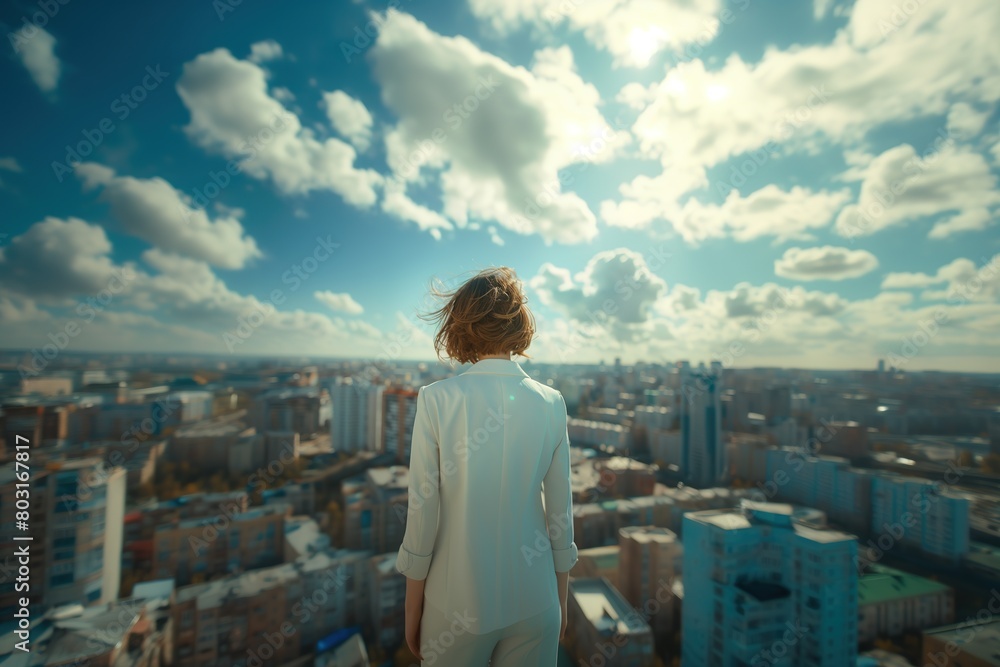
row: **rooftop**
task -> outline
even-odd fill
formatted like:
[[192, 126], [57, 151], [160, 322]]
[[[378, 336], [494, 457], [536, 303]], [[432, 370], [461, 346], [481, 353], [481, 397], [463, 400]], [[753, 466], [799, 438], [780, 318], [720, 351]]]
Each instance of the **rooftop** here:
[[651, 628], [606, 578], [580, 578], [571, 580], [569, 594], [574, 598], [587, 618], [602, 635], [631, 635], [649, 633]]
[[878, 564], [873, 564], [869, 568], [867, 573], [859, 577], [858, 584], [858, 602], [859, 606], [948, 591], [950, 587], [938, 582]]
[[953, 643], [958, 649], [983, 661], [984, 664], [1000, 664], [1000, 620], [992, 620], [982, 623], [972, 623], [968, 621], [923, 631], [924, 636], [932, 636], [944, 644]]

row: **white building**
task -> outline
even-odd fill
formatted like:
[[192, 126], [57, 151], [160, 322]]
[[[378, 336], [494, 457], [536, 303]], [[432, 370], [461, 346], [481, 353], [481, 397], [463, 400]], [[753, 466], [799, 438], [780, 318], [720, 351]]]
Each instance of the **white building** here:
[[767, 664], [776, 667], [841, 667], [854, 664], [856, 658], [858, 607], [857, 540], [850, 534], [807, 527], [794, 521], [792, 505], [743, 501], [739, 510], [714, 510], [685, 514], [683, 537], [684, 602], [682, 606], [683, 666], [694, 667]]
[[379, 447], [382, 422], [381, 418], [383, 386], [370, 384], [350, 377], [338, 377], [329, 388], [332, 405], [331, 438], [333, 450], [353, 453], [364, 450], [375, 451]]

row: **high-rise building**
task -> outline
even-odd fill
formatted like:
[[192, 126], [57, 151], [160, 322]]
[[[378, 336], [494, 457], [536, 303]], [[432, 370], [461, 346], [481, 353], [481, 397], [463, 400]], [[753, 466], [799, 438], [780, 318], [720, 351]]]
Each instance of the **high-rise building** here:
[[721, 362], [713, 361], [709, 370], [702, 365], [693, 370], [684, 362], [680, 368], [681, 382], [680, 413], [683, 462], [682, 475], [686, 483], [697, 488], [706, 488], [725, 484], [728, 480], [728, 462], [721, 435], [721, 409], [720, 402], [722, 373]]
[[379, 554], [398, 550], [404, 535], [408, 504], [408, 469], [402, 465], [367, 470], [363, 479], [346, 480], [343, 485], [345, 538], [347, 548], [370, 551]]
[[718, 510], [688, 513], [684, 518], [683, 664], [687, 667], [769, 664], [778, 667], [838, 667], [855, 664], [858, 627], [858, 575], [855, 562], [858, 546], [854, 535], [802, 525], [794, 519], [792, 505], [743, 501], [738, 510]]
[[381, 452], [386, 453], [396, 453], [396, 463], [405, 465], [409, 463], [413, 424], [415, 420], [418, 391], [400, 387], [390, 387], [383, 392], [382, 429], [382, 439]]
[[306, 440], [313, 434], [319, 432], [323, 414], [329, 404], [329, 393], [326, 388], [304, 387], [302, 388], [285, 388], [267, 392], [256, 399], [254, 415], [254, 425], [259, 432], [274, 431], [293, 431], [300, 434]]
[[[29, 483], [33, 505], [27, 531], [15, 531], [16, 523], [5, 523], [2, 538], [5, 544], [19, 544], [11, 539], [15, 535], [31, 535], [30, 551], [40, 557], [32, 560], [32, 591], [43, 591], [39, 606], [50, 607], [68, 604], [92, 605], [109, 603], [117, 599], [120, 585], [126, 486], [126, 470], [120, 467], [108, 467], [98, 458], [83, 458], [47, 463], [43, 469], [38, 461]], [[0, 470], [0, 504], [13, 514], [17, 484], [21, 483], [12, 464]], [[10, 604], [10, 599], [0, 594], [0, 606]]]
[[330, 387], [332, 406], [331, 439], [334, 450], [352, 453], [364, 450], [376, 450], [380, 445], [381, 416], [383, 387], [348, 377], [338, 377]]
[[[940, 483], [890, 473], [876, 476], [871, 482], [871, 497], [872, 511], [871, 530], [877, 537], [873, 541], [876, 545], [887, 540], [917, 549], [934, 559], [958, 565], [970, 549], [970, 499], [962, 494], [941, 488]], [[878, 549], [870, 546], [861, 551], [862, 560], [878, 561]]]
[[670, 630], [673, 625], [675, 609], [672, 586], [682, 549], [675, 533], [667, 528], [652, 526], [629, 526], [619, 530], [619, 558], [618, 589], [633, 607], [640, 610], [652, 610], [648, 619], [655, 635], [660, 635]]

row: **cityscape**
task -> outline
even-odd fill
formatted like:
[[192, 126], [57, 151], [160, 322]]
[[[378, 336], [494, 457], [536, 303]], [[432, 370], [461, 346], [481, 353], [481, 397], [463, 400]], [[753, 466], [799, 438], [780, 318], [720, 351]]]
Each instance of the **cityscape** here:
[[[12, 0], [0, 4], [7, 53], [0, 66], [0, 667], [485, 667], [464, 656], [491, 651], [490, 664], [544, 667], [1000, 667], [1000, 39], [998, 0], [300, 0], [290, 3], [202, 0], [161, 3]], [[502, 409], [468, 402], [503, 369]], [[558, 649], [546, 591], [548, 583], [561, 605]], [[498, 364], [464, 386], [461, 375], [480, 362]], [[475, 472], [446, 480], [451, 457]], [[535, 648], [514, 647], [510, 635], [531, 633]], [[553, 562], [552, 580], [530, 566]]]
[[[580, 556], [570, 575], [568, 631], [560, 647], [560, 664], [646, 666], [729, 664], [762, 665], [997, 665], [1000, 612], [1000, 392], [997, 375], [900, 372], [880, 360], [871, 370], [847, 372], [764, 368], [724, 369], [719, 362], [623, 363], [617, 358], [592, 365], [523, 364], [531, 378], [558, 389], [566, 399], [572, 458], [573, 529]], [[6, 623], [3, 664], [174, 665], [417, 665], [403, 642], [404, 576], [394, 568], [407, 516], [410, 441], [419, 388], [463, 370], [435, 363], [332, 361], [309, 365], [274, 359], [236, 361], [149, 355], [68, 355], [44, 375], [17, 377], [31, 354], [6, 353], [3, 360], [3, 466], [0, 493], [6, 552], [0, 603]], [[31, 646], [38, 663], [19, 657], [18, 647]]]

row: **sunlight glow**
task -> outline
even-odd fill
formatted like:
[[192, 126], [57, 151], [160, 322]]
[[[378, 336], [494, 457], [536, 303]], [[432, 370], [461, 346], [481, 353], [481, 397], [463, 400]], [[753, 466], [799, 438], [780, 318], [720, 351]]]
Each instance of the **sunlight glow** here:
[[646, 29], [634, 28], [629, 37], [629, 46], [631, 58], [635, 64], [641, 67], [648, 65], [652, 57], [666, 45], [668, 36], [666, 32], [655, 26]]
[[730, 91], [728, 87], [720, 84], [712, 84], [707, 87], [706, 92], [707, 98], [712, 101], [720, 101], [728, 97]]

